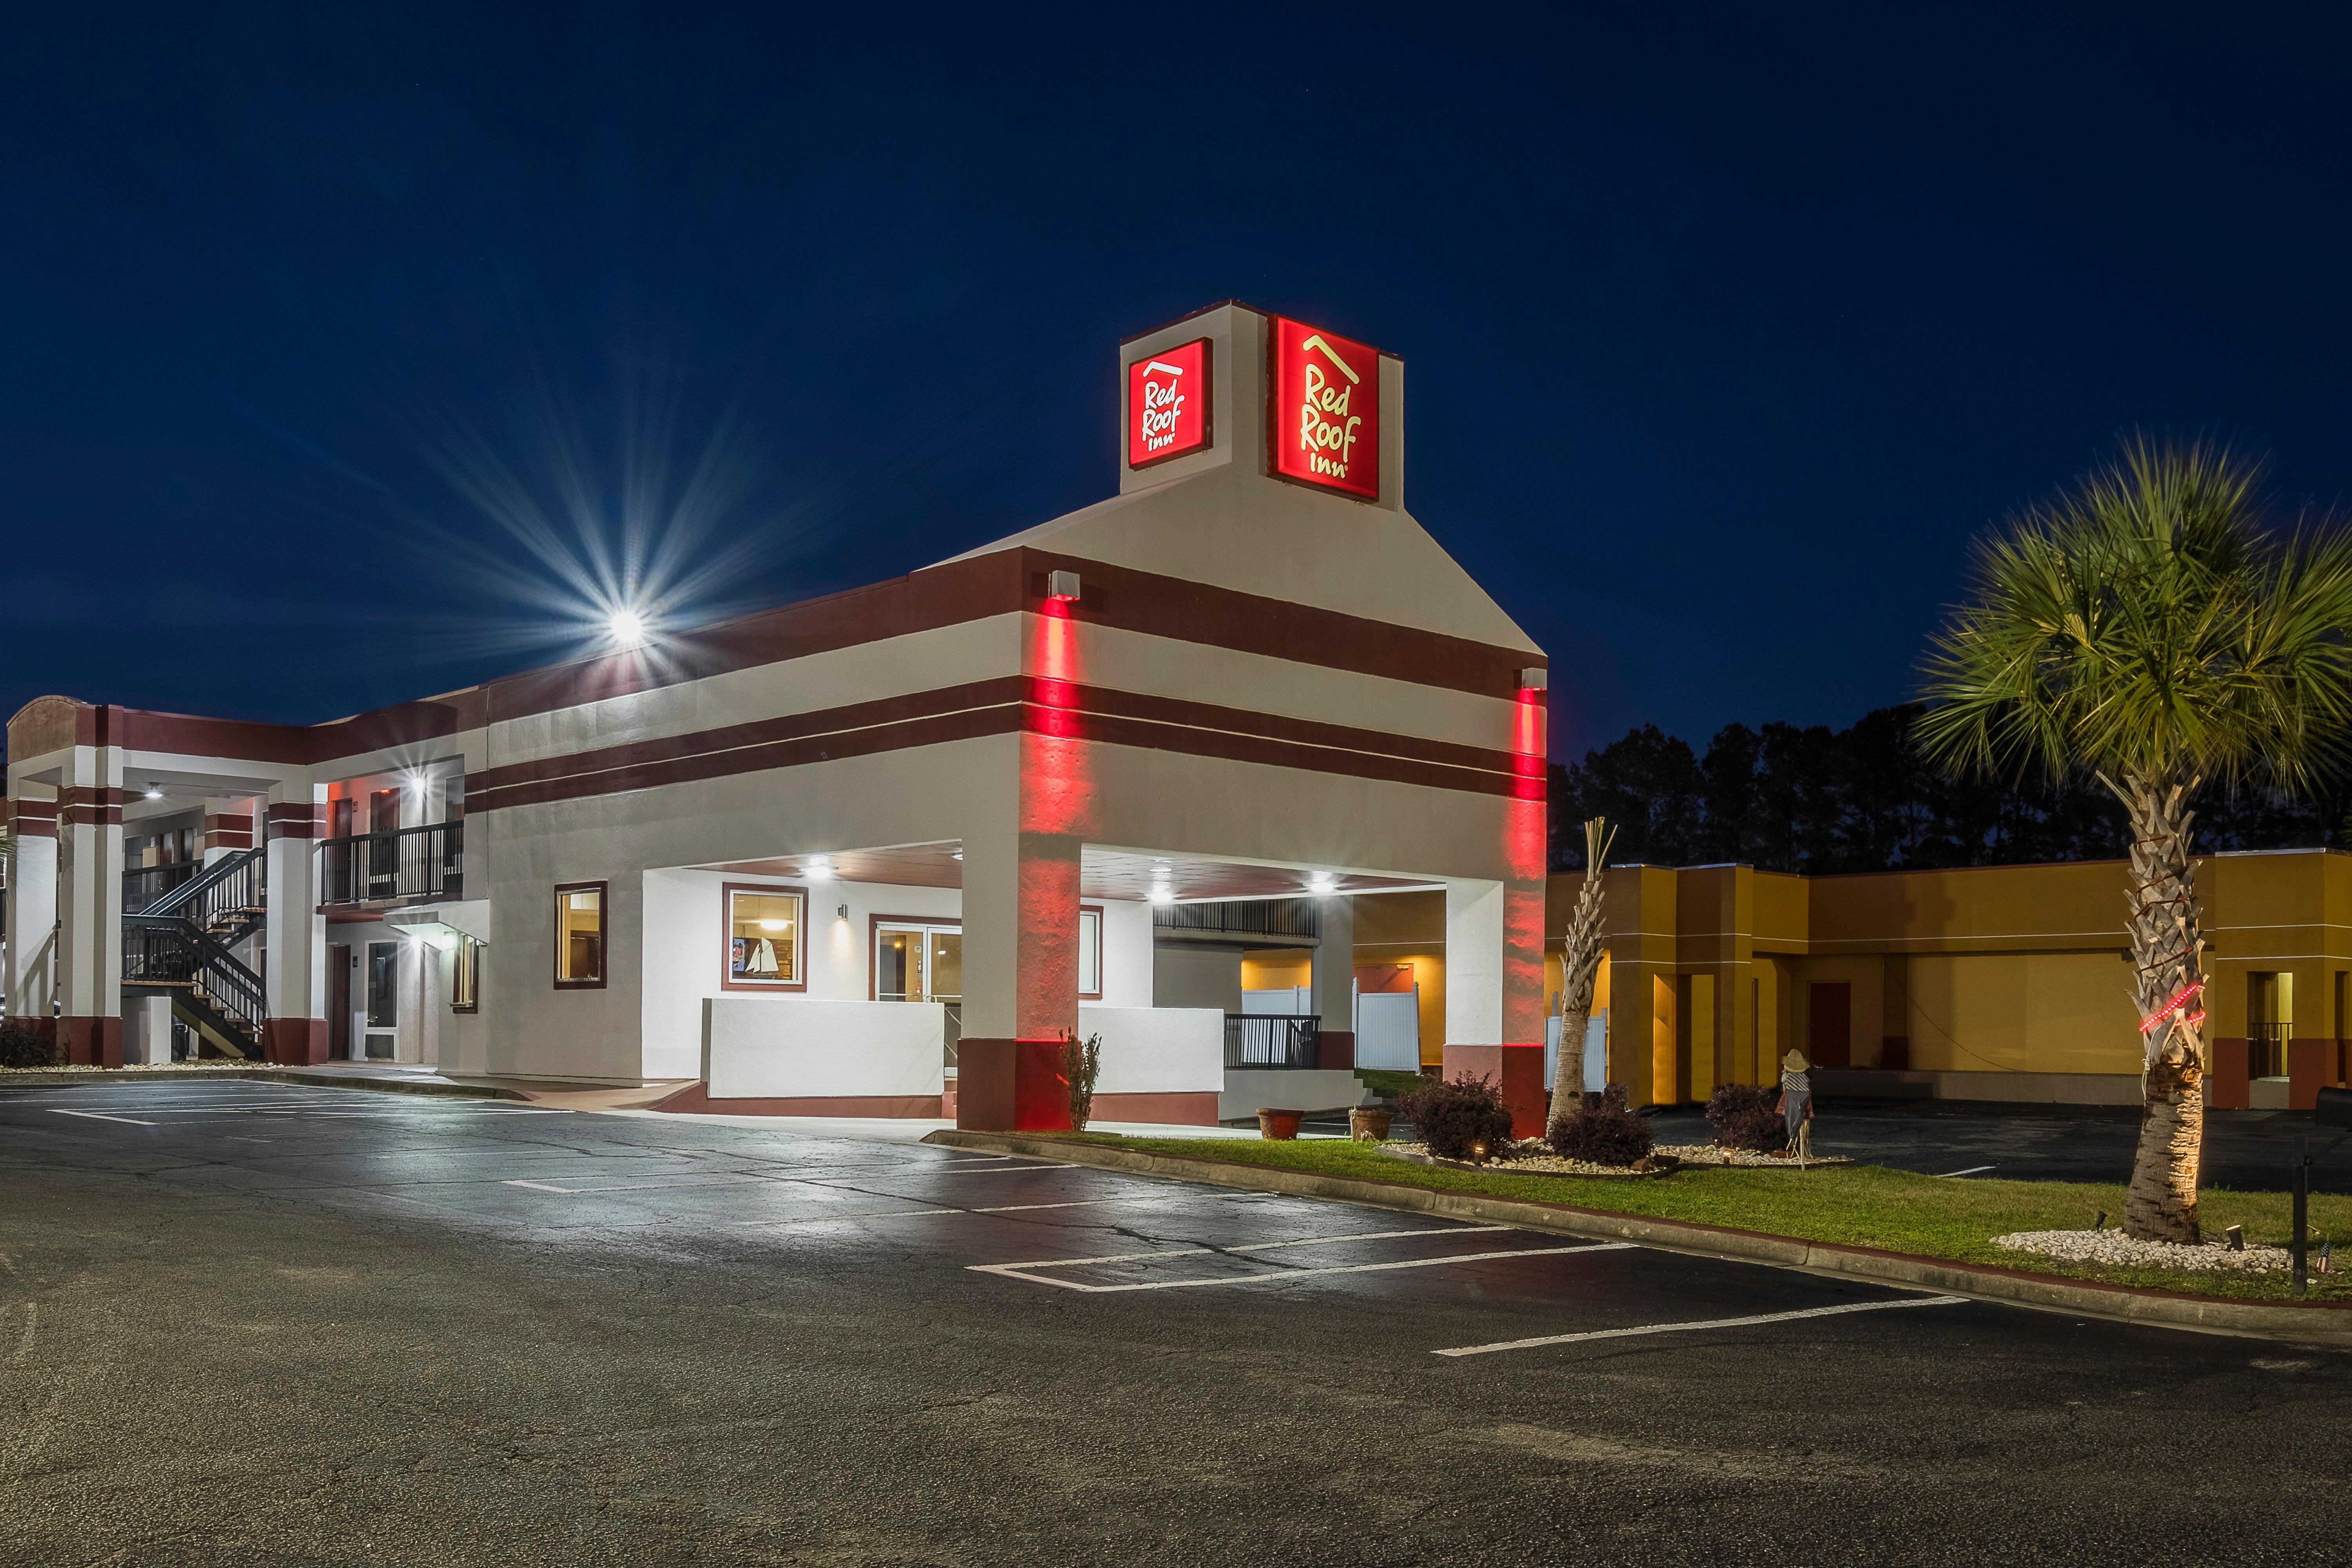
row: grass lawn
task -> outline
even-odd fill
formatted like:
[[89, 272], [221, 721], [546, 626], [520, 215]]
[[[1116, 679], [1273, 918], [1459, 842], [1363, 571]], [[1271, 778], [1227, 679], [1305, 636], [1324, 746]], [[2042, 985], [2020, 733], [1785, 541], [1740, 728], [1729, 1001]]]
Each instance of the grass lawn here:
[[[1990, 1237], [2015, 1231], [2087, 1228], [2102, 1208], [2115, 1224], [2123, 1211], [2124, 1189], [2118, 1184], [1938, 1178], [1870, 1165], [1819, 1167], [1805, 1171], [1686, 1170], [1660, 1180], [1586, 1179], [1462, 1171], [1407, 1163], [1351, 1142], [1167, 1139], [1088, 1133], [1086, 1141], [1144, 1151], [1577, 1206], [1997, 1266], [2062, 1277], [2249, 1300], [2292, 1300], [2288, 1278], [2074, 1265], [1990, 1246]], [[2291, 1233], [2291, 1198], [2284, 1193], [2208, 1190], [2201, 1195], [2200, 1223], [2210, 1236], [2241, 1224], [2249, 1241], [2287, 1246]], [[2352, 1238], [2352, 1197], [2314, 1194], [2308, 1215], [2315, 1268], [2322, 1238]], [[2345, 1272], [2314, 1277], [2308, 1300], [2352, 1302]]]

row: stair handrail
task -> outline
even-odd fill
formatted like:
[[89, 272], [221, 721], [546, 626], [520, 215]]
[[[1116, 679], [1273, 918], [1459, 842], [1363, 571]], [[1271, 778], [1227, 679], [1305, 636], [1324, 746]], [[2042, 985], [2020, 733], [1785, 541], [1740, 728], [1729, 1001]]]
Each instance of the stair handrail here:
[[240, 851], [233, 851], [186, 882], [171, 890], [139, 912], [142, 916], [164, 916], [179, 914], [205, 892], [219, 885], [265, 855], [267, 847], [257, 846]]

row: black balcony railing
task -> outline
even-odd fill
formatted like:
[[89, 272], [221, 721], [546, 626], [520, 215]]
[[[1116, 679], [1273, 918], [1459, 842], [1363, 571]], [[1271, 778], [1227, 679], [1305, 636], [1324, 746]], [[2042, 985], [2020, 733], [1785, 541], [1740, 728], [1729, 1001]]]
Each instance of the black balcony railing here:
[[2249, 1047], [2248, 1077], [2252, 1078], [2283, 1077], [2287, 1075], [2286, 1056], [2289, 1024], [2255, 1022], [2249, 1025]]
[[1227, 1068], [1309, 1069], [1318, 1066], [1319, 1016], [1259, 1015], [1226, 1014], [1224, 1063]]
[[1316, 899], [1300, 898], [1155, 905], [1151, 913], [1157, 930], [1313, 940], [1320, 937], [1320, 904]]
[[463, 822], [453, 822], [325, 840], [319, 847], [322, 904], [354, 904], [417, 899], [459, 899], [463, 897]]
[[133, 914], [142, 912], [158, 900], [193, 879], [202, 868], [197, 861], [184, 861], [171, 864], [126, 868], [123, 880], [123, 913]]

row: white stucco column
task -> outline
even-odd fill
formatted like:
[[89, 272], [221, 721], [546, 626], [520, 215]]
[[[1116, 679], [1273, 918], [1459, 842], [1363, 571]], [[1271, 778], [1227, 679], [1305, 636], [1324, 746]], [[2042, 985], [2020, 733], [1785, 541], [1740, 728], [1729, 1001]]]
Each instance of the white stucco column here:
[[1354, 1067], [1353, 982], [1354, 955], [1353, 900], [1344, 895], [1319, 900], [1320, 940], [1313, 959], [1314, 1007], [1321, 1021], [1318, 1066], [1329, 1070]]
[[54, 1028], [55, 929], [58, 920], [58, 850], [55, 791], [47, 786], [24, 784], [16, 785], [9, 806], [15, 857], [6, 886], [5, 1010], [7, 1016], [46, 1034]]
[[121, 974], [122, 852], [121, 755], [118, 747], [75, 745], [58, 795], [57, 879], [58, 933], [57, 982], [60, 1004], [59, 1039], [64, 1059], [76, 1065], [121, 1066], [123, 1047]]
[[266, 1003], [265, 1056], [277, 1064], [311, 1065], [327, 1060], [328, 1037], [324, 1008], [324, 922], [314, 881], [314, 844], [319, 833], [319, 805], [310, 784], [274, 785], [266, 807], [266, 871], [268, 886], [263, 949]]
[[168, 1064], [172, 1060], [171, 1047], [173, 1019], [171, 1000], [166, 996], [131, 997], [127, 1009], [126, 1060], [150, 1065]]
[[1444, 1073], [1448, 1079], [1480, 1078], [1493, 1081], [1514, 1111], [1515, 1124], [1521, 1136], [1532, 1136], [1543, 1124], [1542, 1044], [1542, 884], [1478, 879], [1451, 879], [1446, 885], [1446, 1034]]
[[963, 1003], [957, 1110], [959, 1126], [987, 1130], [1066, 1128], [1068, 1112], [1057, 1058], [1064, 1030], [1075, 1030], [1077, 1019], [1077, 922], [1081, 841], [1072, 835], [1008, 831], [968, 836], [962, 841]]

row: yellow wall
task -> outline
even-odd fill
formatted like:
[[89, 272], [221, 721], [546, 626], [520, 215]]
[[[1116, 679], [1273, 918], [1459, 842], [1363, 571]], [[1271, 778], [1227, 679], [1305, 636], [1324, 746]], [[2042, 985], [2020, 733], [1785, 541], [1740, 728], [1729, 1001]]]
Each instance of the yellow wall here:
[[1313, 954], [1310, 949], [1252, 950], [1244, 953], [1241, 963], [1241, 985], [1244, 990], [1265, 990], [1307, 986], [1313, 983], [1312, 969]]
[[1359, 965], [1412, 963], [1419, 990], [1422, 1061], [1424, 1067], [1442, 1066], [1445, 1020], [1444, 1008], [1444, 894], [1434, 891], [1360, 896], [1354, 900], [1355, 963]]

